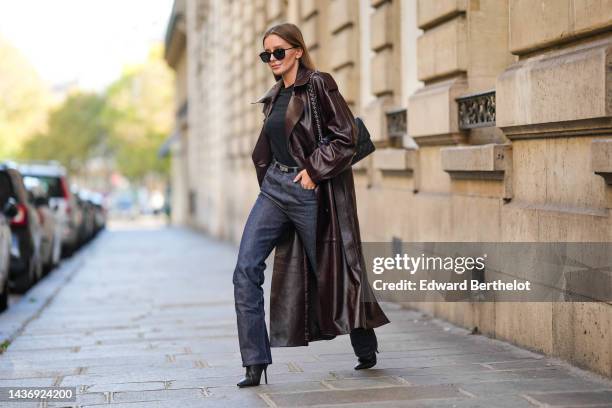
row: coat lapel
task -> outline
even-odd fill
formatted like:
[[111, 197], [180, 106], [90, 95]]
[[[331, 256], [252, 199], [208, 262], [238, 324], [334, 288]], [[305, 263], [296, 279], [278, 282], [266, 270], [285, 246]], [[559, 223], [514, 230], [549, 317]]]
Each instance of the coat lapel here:
[[[308, 83], [310, 76], [313, 71], [301, 65], [300, 65], [297, 73], [293, 91], [290, 98], [285, 116], [285, 135], [289, 140], [292, 136], [294, 127], [299, 122], [304, 110], [304, 102], [302, 98], [296, 95], [296, 89]], [[264, 125], [273, 107], [273, 103], [281, 90], [283, 83], [282, 77], [258, 99], [250, 104], [260, 103], [264, 103]], [[260, 167], [266, 167], [269, 161], [269, 154], [262, 154], [261, 152], [269, 143], [263, 131], [263, 126], [256, 144], [255, 154], [253, 156], [254, 162]]]
[[[304, 104], [301, 98], [295, 96], [295, 90], [291, 95], [287, 108], [285, 116], [285, 136], [289, 138], [293, 131], [293, 129], [301, 117], [304, 109]], [[276, 98], [282, 87], [282, 79], [281, 79], [256, 101], [250, 103], [267, 103], [267, 108], [264, 113], [264, 122], [269, 115], [273, 104], [267, 102], [273, 102]], [[297, 79], [296, 84], [297, 86]]]
[[[259, 98], [250, 104], [260, 103], [264, 103], [275, 100], [282, 86], [283, 80], [281, 78]], [[300, 65], [296, 77], [294, 84], [294, 88], [304, 85], [308, 82], [310, 75], [313, 71], [306, 67]], [[288, 123], [293, 123], [293, 125], [287, 127], [292, 129], [302, 113], [303, 105], [302, 101], [296, 102], [302, 106], [294, 106], [294, 115], [298, 113], [297, 118], [294, 122], [293, 117]], [[293, 92], [287, 111], [287, 116], [289, 116], [291, 111], [291, 105], [296, 104], [295, 100], [294, 94]]]
[[280, 90], [282, 82], [282, 78], [281, 78], [268, 90], [263, 94], [260, 98], [253, 102], [251, 102], [251, 104], [260, 103], [264, 103], [268, 101], [269, 100], [273, 100], [277, 97], [276, 96]]

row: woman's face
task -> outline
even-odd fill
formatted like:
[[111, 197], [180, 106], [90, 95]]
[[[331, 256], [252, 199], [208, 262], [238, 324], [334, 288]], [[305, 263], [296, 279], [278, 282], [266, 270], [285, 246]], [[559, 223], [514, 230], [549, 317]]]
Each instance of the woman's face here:
[[276, 34], [269, 34], [264, 41], [264, 51], [273, 52], [276, 48], [281, 48], [285, 49], [285, 56], [282, 60], [278, 60], [272, 55], [268, 64], [274, 75], [283, 75], [288, 72], [299, 62], [297, 58], [302, 57], [302, 49], [298, 48], [286, 49], [293, 47], [293, 46]]

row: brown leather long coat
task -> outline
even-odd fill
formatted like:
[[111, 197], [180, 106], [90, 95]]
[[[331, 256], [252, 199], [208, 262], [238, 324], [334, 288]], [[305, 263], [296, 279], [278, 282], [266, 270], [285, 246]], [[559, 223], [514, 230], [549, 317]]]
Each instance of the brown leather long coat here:
[[[390, 322], [377, 303], [362, 301], [371, 290], [367, 282], [365, 264], [362, 252], [351, 161], [354, 154], [357, 131], [352, 114], [330, 73], [317, 71], [312, 79], [321, 112], [323, 132], [332, 142], [317, 149], [312, 117], [307, 92], [307, 83], [312, 71], [300, 64], [286, 113], [285, 124], [289, 152], [300, 166], [306, 168], [309, 175], [316, 184], [315, 190], [318, 200], [317, 236], [316, 253], [317, 262], [315, 274], [309, 273], [308, 258], [295, 227], [288, 228], [276, 246], [270, 297], [270, 346], [304, 346], [310, 341], [332, 338], [336, 335], [349, 333], [353, 327], [374, 328]], [[263, 126], [252, 154], [260, 187], [273, 155]], [[264, 124], [282, 85], [282, 78], [254, 103], [263, 103]]]

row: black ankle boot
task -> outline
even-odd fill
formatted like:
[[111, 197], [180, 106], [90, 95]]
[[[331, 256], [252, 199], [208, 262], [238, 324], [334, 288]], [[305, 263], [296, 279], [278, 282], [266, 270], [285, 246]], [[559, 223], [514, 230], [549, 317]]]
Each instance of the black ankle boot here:
[[267, 378], [267, 364], [259, 364], [255, 365], [247, 366], [245, 376], [240, 382], [237, 383], [237, 387], [257, 386], [260, 384], [261, 374], [264, 373], [265, 381], [266, 385], [268, 383]]
[[376, 365], [377, 361], [376, 353], [378, 353], [378, 349], [376, 351], [369, 355], [370, 356], [363, 357], [359, 357], [358, 359], [358, 363], [354, 367], [355, 370], [368, 369]]

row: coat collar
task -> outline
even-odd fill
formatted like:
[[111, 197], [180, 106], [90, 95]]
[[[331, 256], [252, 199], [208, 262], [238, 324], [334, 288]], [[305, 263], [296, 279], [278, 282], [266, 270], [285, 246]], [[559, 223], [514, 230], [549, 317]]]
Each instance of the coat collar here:
[[[266, 93], [257, 100], [250, 104], [265, 102], [269, 100], [274, 100], [281, 88], [283, 83], [283, 79], [281, 77]], [[298, 70], [294, 84], [294, 87], [302, 86], [308, 82], [310, 75], [314, 71], [300, 64], [299, 65]]]

